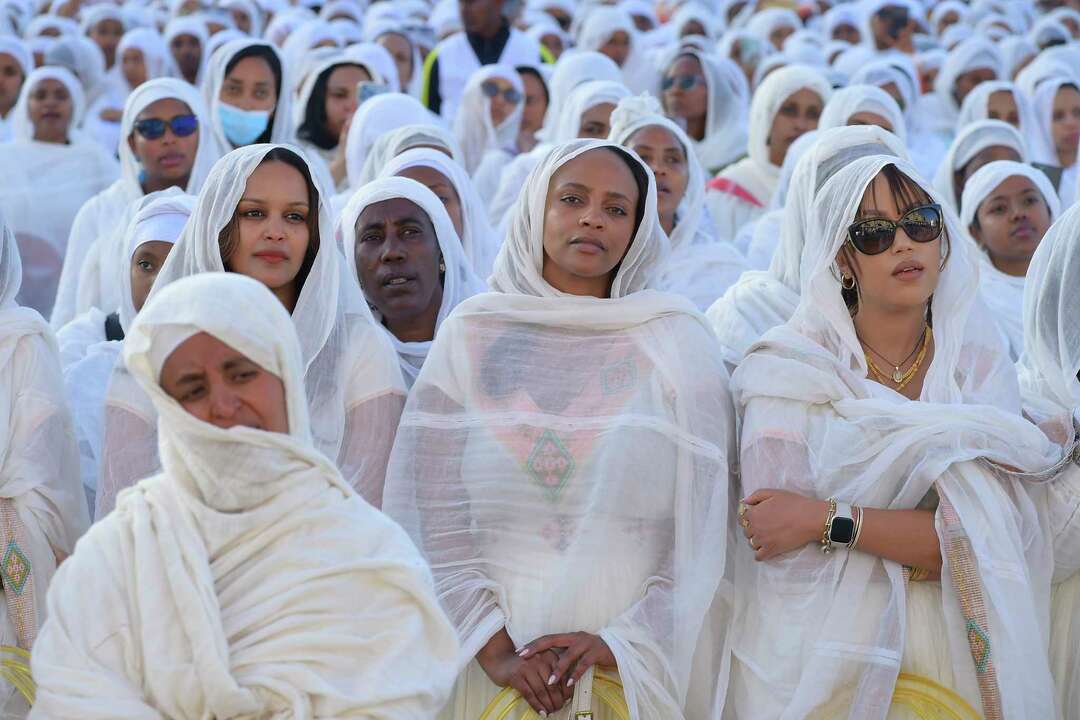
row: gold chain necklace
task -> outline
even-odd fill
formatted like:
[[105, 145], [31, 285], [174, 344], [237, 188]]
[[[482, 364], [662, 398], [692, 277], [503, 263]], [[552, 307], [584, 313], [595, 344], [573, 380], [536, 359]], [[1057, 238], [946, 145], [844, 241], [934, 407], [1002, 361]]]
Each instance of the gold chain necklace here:
[[[899, 369], [911, 359], [925, 342], [928, 325], [924, 325], [924, 329], [920, 338], [907, 357], [901, 363], [895, 364], [882, 354], [871, 347], [865, 341], [861, 341], [864, 346], [880, 358], [895, 368], [892, 376], [893, 383], [900, 383], [904, 375]], [[868, 363], [872, 362], [868, 357]]]
[[897, 393], [907, 386], [917, 373], [926, 355], [932, 335], [932, 331], [928, 326], [924, 332], [923, 340], [916, 359], [908, 370], [901, 373], [898, 367], [892, 376], [888, 376], [879, 369], [873, 361], [868, 353], [864, 353], [870, 371], [880, 380], [891, 381], [896, 385]]

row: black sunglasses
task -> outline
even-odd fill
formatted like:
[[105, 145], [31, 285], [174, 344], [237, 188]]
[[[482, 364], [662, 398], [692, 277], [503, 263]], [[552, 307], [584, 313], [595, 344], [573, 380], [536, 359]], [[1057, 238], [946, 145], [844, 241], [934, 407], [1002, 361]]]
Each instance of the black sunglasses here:
[[858, 221], [848, 227], [848, 239], [855, 249], [864, 255], [875, 255], [885, 252], [894, 244], [896, 229], [901, 228], [912, 241], [919, 243], [927, 243], [939, 238], [943, 227], [941, 206], [937, 204], [929, 204], [911, 209], [897, 221], [881, 218], [874, 218]]
[[489, 98], [494, 98], [501, 94], [508, 103], [516, 105], [522, 98], [521, 93], [516, 89], [512, 87], [505, 90], [500, 91], [497, 84], [489, 81], [482, 84], [481, 88], [485, 96]]
[[685, 91], [691, 89], [704, 82], [704, 80], [700, 75], [682, 74], [684, 75], [669, 76], [664, 78], [662, 82], [662, 90], [665, 91], [669, 90], [677, 84], [680, 89]]
[[193, 114], [178, 115], [167, 121], [156, 118], [151, 118], [140, 120], [134, 123], [134, 128], [144, 139], [153, 140], [161, 138], [164, 134], [167, 126], [176, 137], [188, 137], [198, 129], [198, 118]]

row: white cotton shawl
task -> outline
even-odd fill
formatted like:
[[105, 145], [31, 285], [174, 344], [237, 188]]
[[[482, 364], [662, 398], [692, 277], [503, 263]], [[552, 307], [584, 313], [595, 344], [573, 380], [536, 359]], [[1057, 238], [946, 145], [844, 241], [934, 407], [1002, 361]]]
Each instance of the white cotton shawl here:
[[[352, 286], [342, 284], [342, 260], [333, 237], [333, 221], [317, 177], [312, 176], [319, 192], [318, 221], [318, 251], [291, 316], [300, 338], [313, 438], [319, 451], [336, 461], [342, 473], [373, 505], [380, 505], [384, 468], [405, 391], [393, 348], [376, 325], [366, 304]], [[200, 193], [194, 212], [155, 281], [151, 298], [171, 283], [185, 276], [225, 270], [218, 241], [221, 230], [230, 222], [250, 176], [269, 152], [284, 145], [260, 144], [233, 150], [216, 163]], [[153, 435], [154, 413], [127, 372], [119, 365], [111, 380], [107, 403], [102, 475], [97, 502], [98, 518], [110, 510], [117, 492], [157, 468]]]
[[611, 58], [596, 51], [568, 51], [563, 54], [555, 65], [553, 73], [549, 83], [550, 101], [544, 124], [536, 136], [543, 142], [557, 142], [558, 131], [563, 115], [563, 107], [576, 87], [589, 81], [600, 80], [622, 82], [621, 71]]
[[886, 119], [892, 127], [892, 131], [902, 142], [907, 143], [907, 125], [903, 114], [895, 100], [887, 93], [878, 87], [870, 85], [851, 85], [834, 93], [825, 106], [818, 124], [819, 130], [848, 126], [851, 116], [861, 113], [873, 113]]
[[[33, 670], [39, 687], [33, 717], [125, 718], [168, 717], [180, 720], [212, 717], [367, 718], [430, 718], [447, 698], [457, 649], [451, 626], [438, 606], [424, 562], [401, 529], [358, 497], [327, 458], [316, 450], [308, 420], [302, 351], [288, 314], [264, 286], [243, 276], [208, 273], [172, 284], [149, 301], [125, 340], [125, 363], [153, 404], [159, 419], [162, 472], [120, 496], [117, 509], [82, 541], [49, 595], [50, 621], [34, 650]], [[196, 419], [157, 385], [163, 363], [179, 343], [204, 331], [282, 379], [290, 429], [285, 435], [240, 426], [225, 430]]]
[[144, 195], [140, 179], [141, 165], [126, 139], [132, 135], [136, 119], [150, 104], [165, 99], [176, 99], [186, 104], [199, 121], [199, 141], [186, 189], [190, 193], [197, 193], [215, 161], [221, 156], [221, 150], [208, 124], [209, 117], [198, 91], [183, 80], [172, 78], [158, 78], [143, 83], [127, 97], [120, 125], [121, 142], [118, 147], [120, 162], [120, 177], [105, 190], [85, 203], [76, 216], [71, 229], [52, 322], [54, 328], [60, 328], [76, 316], [93, 308], [106, 312], [115, 311], [123, 300], [119, 290], [122, 275], [126, 270], [122, 232], [117, 229], [127, 225], [133, 203]]
[[731, 243], [717, 240], [704, 223], [705, 180], [703, 170], [693, 151], [693, 142], [677, 124], [663, 115], [659, 103], [652, 97], [644, 95], [621, 100], [612, 115], [610, 140], [629, 148], [633, 134], [647, 127], [660, 127], [670, 132], [682, 147], [687, 160], [688, 175], [687, 188], [676, 212], [676, 225], [669, 237], [671, 252], [657, 272], [654, 288], [686, 296], [703, 312], [749, 269], [744, 258]]
[[681, 49], [676, 56], [689, 55], [697, 59], [701, 65], [707, 88], [706, 128], [702, 141], [692, 141], [692, 147], [703, 169], [711, 176], [739, 158], [747, 151], [747, 131], [746, 126], [750, 92], [746, 77], [740, 68], [730, 60], [692, 49]]
[[[123, 56], [127, 49], [137, 49], [142, 55], [146, 71], [147, 81], [175, 73], [174, 62], [169, 47], [166, 43], [164, 37], [153, 28], [134, 28], [125, 33], [116, 49], [117, 64], [122, 64]], [[129, 91], [134, 90], [123, 81]]]
[[374, 172], [369, 178], [366, 171], [367, 158], [379, 138], [395, 130], [417, 123], [441, 125], [441, 121], [435, 120], [433, 115], [413, 97], [399, 93], [384, 93], [368, 99], [357, 108], [346, 139], [346, 170], [348, 190], [354, 191], [376, 176], [379, 168], [372, 168]]
[[[497, 291], [466, 300], [443, 325], [411, 394], [388, 473], [387, 511], [414, 536], [432, 565], [440, 597], [462, 639], [464, 665], [502, 627], [518, 646], [548, 632], [582, 630], [599, 634], [614, 653], [631, 717], [683, 719], [692, 659], [706, 612], [721, 585], [725, 558], [729, 447], [732, 429], [724, 371], [708, 331], [690, 304], [673, 295], [641, 289], [652, 268], [664, 258], [666, 241], [655, 216], [655, 188], [651, 175], [644, 218], [618, 274], [609, 300], [558, 293], [542, 279], [542, 224], [549, 180], [559, 166], [587, 151], [614, 145], [597, 141], [579, 141], [556, 148], [535, 170], [519, 204], [492, 282]], [[449, 709], [458, 717], [476, 717], [499, 691], [473, 662], [464, 670]], [[723, 638], [709, 636], [708, 653], [722, 655]]]
[[619, 7], [598, 5], [579, 12], [575, 18], [584, 15], [577, 36], [576, 49], [582, 51], [591, 51], [596, 52], [607, 43], [616, 32], [622, 31], [628, 35], [630, 46], [627, 58], [620, 69], [623, 81], [633, 93], [656, 92], [658, 78], [657, 71], [652, 67], [646, 52], [641, 48], [640, 36], [629, 13]]
[[1019, 123], [1019, 130], [1023, 136], [1035, 139], [1038, 126], [1031, 100], [1016, 84], [1010, 81], [1001, 80], [980, 83], [964, 98], [955, 128], [958, 134], [973, 122], [990, 119], [988, 106], [991, 96], [998, 92], [1007, 92], [1011, 94], [1018, 109]]
[[418, 123], [404, 126], [379, 135], [371, 146], [365, 158], [360, 174], [359, 187], [377, 178], [394, 158], [408, 150], [425, 148], [443, 152], [460, 165], [462, 153], [453, 134], [441, 124], [422, 124]]
[[[0, 407], [0, 533], [5, 552], [3, 597], [0, 606], [0, 642], [29, 650], [46, 615], [45, 595], [58, 564], [73, 551], [76, 541], [88, 526], [87, 502], [78, 480], [78, 456], [73, 429], [63, 393], [56, 341], [40, 314], [15, 302], [23, 276], [15, 238], [0, 212]], [[7, 687], [0, 696], [5, 703], [13, 691]]]
[[226, 152], [234, 147], [226, 136], [220, 116], [222, 102], [220, 95], [225, 79], [227, 66], [234, 56], [250, 47], [261, 46], [268, 48], [278, 57], [281, 69], [280, 88], [271, 123], [270, 143], [291, 142], [294, 137], [292, 103], [294, 95], [292, 83], [292, 73], [295, 69], [286, 64], [277, 48], [269, 42], [245, 38], [230, 41], [218, 48], [209, 59], [206, 69], [206, 76], [202, 83], [202, 91], [204, 104], [209, 113], [209, 125], [217, 142], [218, 146]]
[[446, 178], [452, 185], [457, 193], [462, 213], [462, 235], [458, 242], [475, 275], [483, 281], [490, 273], [494, 260], [502, 241], [487, 221], [484, 204], [462, 166], [439, 151], [428, 148], [415, 148], [406, 151], [389, 160], [383, 167], [379, 177], [391, 177], [408, 168], [421, 166], [433, 169]]
[[[1026, 494], [1024, 482], [990, 466], [984, 459], [1029, 472], [1053, 466], [1061, 451], [1021, 417], [1012, 366], [976, 299], [977, 263], [949, 212], [944, 215], [952, 246], [932, 299], [935, 349], [919, 401], [913, 402], [866, 379], [866, 361], [840, 290], [836, 257], [868, 183], [888, 164], [917, 179], [913, 166], [887, 155], [857, 159], [828, 180], [813, 203], [819, 242], [805, 247], [801, 302], [790, 322], [773, 330], [755, 345], [732, 377], [732, 388], [741, 427], [743, 493], [771, 487], [878, 508], [912, 509], [934, 488], [942, 500], [935, 519], [942, 546], [941, 608], [948, 634], [943, 638], [958, 685], [950, 689], [972, 702], [984, 697], [984, 714], [1002, 717], [1053, 717], [1055, 700], [1046, 656], [1048, 595], [1052, 560], [1037, 510]], [[804, 717], [815, 712], [864, 718], [886, 718], [904, 651], [906, 590], [901, 566], [865, 553], [839, 551], [827, 556], [814, 544], [761, 564], [746, 552], [737, 555], [735, 586], [746, 589], [737, 598], [733, 652], [752, 683], [732, 688], [744, 711], [756, 717]], [[987, 638], [978, 661], [988, 669], [977, 683], [970, 639]]]
[[[370, 205], [396, 198], [404, 198], [420, 207], [429, 218], [434, 228], [442, 262], [447, 270], [443, 273], [442, 302], [436, 319], [435, 336], [443, 322], [461, 301], [486, 290], [485, 286], [463, 251], [462, 244], [442, 203], [428, 188], [408, 178], [386, 176], [369, 183], [355, 193], [343, 210], [339, 222], [342, 236], [347, 277], [359, 283], [359, 273], [355, 256], [357, 240], [356, 223], [361, 215]], [[397, 352], [406, 383], [411, 386], [419, 374], [433, 341], [413, 342], [401, 341], [384, 326], [387, 335]], [[372, 309], [377, 321], [382, 321], [376, 310]]]
[[[976, 254], [980, 261], [980, 292], [984, 301], [997, 323], [1007, 342], [1011, 359], [1016, 362], [1023, 351], [1024, 332], [1022, 312], [1025, 283], [1025, 277], [1013, 277], [1002, 272], [993, 265], [988, 254], [984, 251]], [[1060, 216], [1061, 204], [1054, 189], [1045, 173], [1026, 164], [1009, 161], [995, 161], [980, 168], [967, 182], [961, 199], [960, 227], [972, 243], [976, 242], [970, 231], [979, 207], [1005, 180], [1016, 176], [1025, 177], [1033, 183], [1048, 206], [1051, 223]]]
[[[1029, 135], [1029, 143], [1033, 160], [1053, 166], [1060, 166], [1060, 161], [1053, 135], [1053, 107], [1056, 96], [1062, 87], [1067, 84], [1078, 85], [1072, 78], [1056, 77], [1040, 83], [1034, 93], [1032, 100], [1036, 122], [1035, 126], [1036, 130]], [[1072, 195], [1062, 182], [1061, 190], [1063, 199], [1071, 203]]]
[[954, 126], [961, 107], [954, 96], [956, 81], [960, 75], [979, 69], [990, 69], [994, 71], [997, 79], [1002, 79], [1004, 74], [1002, 58], [994, 44], [981, 38], [971, 38], [961, 43], [950, 51], [935, 81], [934, 91], [940, 102], [940, 107], [944, 113], [943, 124], [949, 127]]
[[985, 120], [970, 124], [956, 136], [943, 159], [933, 180], [934, 188], [942, 197], [947, 206], [957, 212], [958, 193], [955, 184], [954, 174], [970, 162], [977, 154], [990, 147], [999, 146], [1013, 148], [1018, 154], [1021, 161], [1028, 162], [1029, 154], [1024, 139], [1014, 126], [998, 120]]
[[[475, 177], [482, 162], [489, 151], [501, 151], [512, 155], [517, 153], [516, 143], [524, 110], [524, 88], [520, 77], [512, 65], [486, 65], [472, 74], [465, 86], [459, 108], [454, 121], [454, 132], [462, 151], [463, 165], [470, 175]], [[482, 83], [495, 78], [507, 81], [523, 97], [509, 114], [497, 127], [493, 123], [490, 110], [491, 100], [482, 93]]]
[[172, 41], [177, 37], [183, 35], [188, 35], [197, 39], [201, 50], [200, 63], [196, 76], [196, 84], [203, 85], [207, 79], [206, 70], [210, 56], [207, 46], [210, 38], [205, 18], [200, 14], [194, 14], [189, 16], [173, 17], [164, 28], [164, 36], [166, 44], [171, 46]]
[[853, 159], [867, 155], [888, 154], [907, 159], [907, 150], [897, 137], [876, 126], [854, 126], [820, 131], [814, 144], [794, 166], [780, 227], [779, 241], [767, 271], [748, 271], [705, 313], [718, 338], [729, 368], [736, 367], [748, 350], [767, 330], [789, 321], [799, 301], [802, 280], [801, 261], [807, 239], [814, 237], [815, 230], [811, 206], [820, 186]]

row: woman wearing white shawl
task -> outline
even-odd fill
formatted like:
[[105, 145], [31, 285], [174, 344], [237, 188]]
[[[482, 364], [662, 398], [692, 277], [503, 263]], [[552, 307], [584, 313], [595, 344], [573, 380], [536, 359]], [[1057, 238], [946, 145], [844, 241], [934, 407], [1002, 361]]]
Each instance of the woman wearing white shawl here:
[[1028, 265], [1045, 232], [1060, 215], [1061, 205], [1056, 192], [1044, 172], [1029, 165], [1010, 161], [995, 161], [984, 166], [972, 175], [964, 190], [960, 207], [960, 225], [980, 250], [980, 292], [1006, 340], [1011, 358], [1014, 362], [1022, 355], [1024, 334], [1022, 308]]
[[[1064, 214], [1044, 237], [1032, 260], [1023, 303], [1025, 351], [1018, 365], [1024, 413], [1055, 441], [1067, 446], [1076, 435], [1080, 410], [1080, 335], [1076, 318], [1078, 278], [1080, 274], [1079, 211], [1074, 208]], [[1053, 535], [1055, 561], [1050, 640], [1050, 663], [1057, 687], [1058, 707], [1066, 720], [1080, 719], [1080, 655], [1077, 651], [1080, 632], [1080, 525], [1068, 516], [1080, 502], [1080, 470], [1075, 461], [1064, 467], [1056, 482], [1048, 483], [1041, 501], [1050, 520], [1048, 529]]]
[[1077, 136], [1080, 132], [1080, 83], [1071, 78], [1057, 77], [1045, 81], [1038, 85], [1033, 97], [1033, 102], [1038, 131], [1032, 138], [1032, 156], [1036, 161], [1059, 167], [1063, 170], [1058, 186], [1058, 191], [1063, 203], [1072, 203], [1078, 187]]
[[729, 370], [733, 370], [741, 361], [749, 348], [768, 330], [789, 321], [799, 301], [801, 281], [800, 260], [811, 225], [811, 203], [823, 183], [853, 159], [872, 154], [887, 154], [906, 159], [908, 150], [897, 137], [875, 126], [857, 126], [820, 131], [813, 145], [794, 166], [780, 225], [779, 241], [766, 271], [748, 271], [705, 313], [718, 339]]
[[582, 8], [576, 17], [585, 16], [577, 35], [575, 50], [599, 52], [614, 60], [620, 68], [623, 82], [633, 93], [656, 92], [658, 76], [640, 42], [640, 36], [629, 14], [622, 8], [595, 4], [592, 8]]
[[364, 35], [366, 39], [384, 47], [391, 54], [397, 67], [399, 85], [406, 94], [419, 98], [422, 88], [422, 70], [423, 60], [419, 47], [410, 37], [406, 27], [401, 23], [393, 21], [384, 21], [365, 27]]
[[[121, 141], [118, 146], [121, 176], [107, 188], [88, 200], [79, 210], [71, 227], [55, 305], [51, 320], [54, 329], [59, 329], [79, 315], [97, 307], [98, 311], [113, 312], [121, 302], [119, 274], [124, 264], [123, 231], [131, 215], [131, 205], [147, 192], [157, 191], [181, 182], [186, 192], [196, 193], [221, 152], [206, 121], [208, 116], [198, 92], [184, 81], [172, 78], [159, 78], [143, 84], [129, 95], [121, 121]], [[173, 129], [165, 129], [160, 138], [149, 139], [137, 133], [136, 124], [138, 120], [155, 119], [164, 122], [172, 122], [172, 112], [147, 112], [154, 104], [162, 101], [179, 102], [178, 111], [193, 114], [197, 120], [194, 154], [178, 149], [179, 145], [188, 146], [192, 136], [179, 137]], [[136, 147], [153, 156], [155, 171], [152, 175], [146, 168], [152, 164], [138, 156]], [[187, 175], [176, 176], [176, 171], [189, 163]], [[181, 160], [172, 157], [167, 165], [159, 159], [178, 154]]]
[[985, 120], [972, 123], [963, 129], [955, 138], [941, 162], [933, 180], [934, 187], [948, 207], [958, 214], [960, 200], [967, 181], [975, 171], [992, 161], [1007, 160], [1027, 163], [1029, 155], [1025, 141], [1015, 127], [999, 120]]
[[[63, 391], [55, 341], [44, 319], [35, 311], [19, 306], [15, 299], [22, 277], [16, 240], [0, 216], [0, 378], [4, 406], [2, 431], [3, 459], [0, 463], [0, 525], [4, 550], [2, 561], [3, 601], [0, 605], [0, 643], [30, 651], [46, 612], [46, 592], [58, 565], [73, 551], [76, 541], [88, 525], [86, 498], [78, 484], [78, 451]], [[0, 711], [7, 717], [24, 717], [27, 709], [25, 702], [7, 682], [0, 692]]]
[[895, 100], [889, 94], [877, 87], [869, 85], [851, 85], [835, 92], [826, 104], [818, 124], [818, 130], [855, 125], [876, 125], [894, 134], [903, 142], [907, 143], [907, 128], [903, 114]]
[[[692, 136], [694, 153], [710, 179], [746, 152], [746, 115], [748, 110], [750, 93], [745, 76], [739, 67], [729, 60], [691, 49], [680, 50], [668, 66], [662, 83], [664, 110]], [[691, 118], [681, 114], [691, 92], [679, 85], [684, 75], [699, 76], [704, 80], [704, 113]], [[695, 71], [695, 63], [700, 69], [700, 76]]]
[[[395, 347], [407, 385], [411, 386], [418, 375], [441, 325], [457, 305], [467, 298], [487, 290], [465, 254], [451, 219], [439, 198], [418, 182], [407, 178], [389, 176], [373, 181], [356, 192], [342, 211], [340, 223], [348, 282], [358, 282], [376, 318]], [[386, 277], [413, 275], [411, 292], [437, 289], [437, 302], [429, 339], [422, 340], [402, 340], [390, 326], [390, 318], [379, 310], [379, 300], [385, 296], [378, 287], [365, 288], [364, 276], [374, 279], [374, 285], [387, 283]], [[434, 231], [434, 237], [421, 239], [434, 245], [435, 253], [425, 253], [426, 248], [415, 248], [416, 233], [424, 234], [423, 219], [410, 217], [412, 235], [406, 239], [398, 229], [392, 241], [385, 226], [399, 223], [399, 218], [387, 219], [376, 232], [360, 226], [366, 209], [374, 205], [397, 199], [405, 200], [422, 211]], [[397, 322], [408, 321], [412, 331], [417, 324], [415, 318], [429, 312], [428, 308], [409, 307], [411, 317], [394, 317]], [[363, 253], [366, 261], [378, 258], [370, 268], [357, 257]], [[421, 284], [434, 279], [438, 282], [436, 288], [426, 288]], [[391, 292], [399, 296], [392, 299], [397, 306], [402, 304], [401, 292]], [[431, 260], [431, 267], [422, 266], [425, 259]], [[366, 235], [376, 235], [373, 240]]]
[[746, 29], [761, 39], [772, 44], [775, 50], [782, 50], [785, 39], [798, 30], [802, 29], [802, 22], [797, 13], [790, 8], [772, 7], [760, 11], [754, 14], [746, 25]]
[[[1046, 655], [1049, 583], [1053, 560], [1040, 511], [1027, 495], [1027, 482], [1004, 468], [1036, 473], [1056, 464], [1061, 450], [1021, 417], [1014, 372], [989, 318], [976, 299], [977, 263], [949, 211], [921, 215], [929, 232], [917, 244], [901, 229], [875, 259], [849, 247], [849, 227], [873, 203], [872, 216], [896, 221], [913, 204], [941, 201], [916, 178], [913, 166], [890, 156], [859, 158], [828, 180], [815, 200], [812, 230], [822, 241], [805, 247], [801, 299], [793, 319], [756, 343], [733, 376], [732, 387], [741, 424], [741, 473], [748, 506], [741, 523], [753, 549], [737, 554], [735, 585], [747, 590], [737, 597], [729, 710], [758, 718], [789, 716], [908, 717], [921, 706], [898, 692], [913, 687], [932, 707], [945, 701], [966, 717], [1053, 717], [1055, 700]], [[903, 379], [879, 374], [869, 340], [894, 352], [908, 341], [931, 351], [902, 361]], [[858, 551], [823, 535], [829, 503], [833, 498], [842, 517], [859, 517]], [[923, 268], [913, 278], [891, 279], [894, 268]], [[790, 535], [778, 536], [775, 522], [786, 513]]]
[[[33, 71], [24, 83], [16, 108], [12, 112], [13, 142], [2, 144], [4, 183], [0, 190], [0, 208], [16, 238], [23, 258], [23, 289], [19, 301], [48, 316], [55, 300], [68, 240], [76, 215], [83, 203], [108, 186], [117, 176], [117, 164], [97, 143], [83, 137], [77, 130], [84, 108], [83, 92], [76, 78], [64, 68], [44, 67]], [[37, 91], [43, 83], [49, 83], [36, 99]], [[43, 193], [47, 190], [49, 202], [43, 202]]]
[[939, 101], [938, 108], [942, 114], [939, 118], [941, 131], [950, 132], [955, 127], [961, 104], [968, 93], [981, 82], [1003, 79], [1002, 59], [996, 48], [991, 42], [978, 38], [972, 38], [960, 44], [950, 52], [935, 81], [934, 92]]
[[[532, 709], [562, 720], [589, 708], [601, 720], [617, 716], [585, 699], [596, 663], [615, 665], [631, 718], [683, 719], [692, 658], [703, 620], [723, 575], [731, 419], [725, 377], [711, 335], [687, 300], [646, 289], [667, 243], [658, 223], [654, 181], [644, 164], [616, 145], [598, 141], [577, 141], [556, 147], [529, 177], [492, 277], [493, 292], [468, 299], [444, 323], [412, 391], [388, 472], [386, 511], [405, 526], [433, 566], [438, 592], [462, 639], [464, 670], [442, 718], [477, 718], [507, 684], [520, 691], [527, 678]], [[578, 221], [609, 243], [595, 263], [567, 255]], [[577, 183], [578, 204], [558, 201], [567, 183]], [[596, 673], [596, 690], [610, 689], [611, 667]], [[568, 647], [556, 667], [553, 647]], [[583, 660], [571, 677], [568, 665], [580, 656]], [[721, 642], [705, 648], [719, 655]]]
[[[280, 203], [302, 201], [288, 190], [298, 178], [306, 187], [304, 222], [307, 240], [300, 269], [279, 291], [287, 290], [296, 297], [291, 315], [301, 339], [313, 437], [318, 450], [336, 462], [346, 480], [374, 505], [380, 505], [385, 467], [406, 393], [393, 349], [358, 294], [340, 284], [343, 275], [325, 195], [303, 157], [283, 146], [257, 145], [232, 151], [216, 163], [201, 191], [196, 209], [155, 282], [151, 297], [179, 277], [226, 270], [221, 238], [231, 247], [230, 260], [266, 282], [277, 281], [273, 260], [260, 261], [259, 252], [282, 253], [277, 248], [283, 241], [281, 213], [285, 222], [298, 223], [293, 211], [284, 212]], [[158, 469], [155, 433], [156, 416], [126, 370], [118, 365], [110, 383], [105, 414], [105, 435], [96, 518], [111, 511], [117, 493]], [[271, 199], [247, 199], [248, 185], [256, 182]], [[244, 220], [254, 226], [245, 231], [239, 213], [240, 202], [246, 203]], [[270, 182], [276, 172], [288, 185]], [[294, 256], [286, 269], [296, 267]]]
[[[379, 177], [405, 176], [424, 184], [424, 180], [436, 180], [429, 188], [442, 201], [449, 215], [462, 250], [474, 273], [483, 281], [489, 276], [496, 256], [502, 243], [501, 236], [494, 231], [488, 221], [485, 206], [464, 169], [458, 163], [438, 150], [422, 147], [408, 150], [391, 159], [384, 165]], [[421, 177], [430, 174], [424, 170], [435, 172], [434, 178]]]
[[[21, 86], [34, 69], [34, 60], [27, 44], [15, 37], [7, 37], [0, 34], [0, 65], [12, 64], [13, 75], [21, 75], [18, 85], [11, 86], [10, 95], [6, 87], [0, 107], [0, 143], [7, 142], [12, 139], [11, 121], [13, 117], [12, 113], [17, 103]], [[9, 78], [4, 83], [12, 83]]]
[[164, 30], [164, 37], [180, 78], [196, 86], [201, 86], [206, 76], [205, 70], [209, 59], [207, 47], [209, 36], [206, 22], [202, 16], [198, 15], [175, 17], [169, 21]]
[[442, 153], [461, 165], [462, 153], [453, 133], [440, 124], [432, 124], [416, 123], [387, 131], [377, 137], [366, 154], [356, 187], [361, 187], [382, 174], [385, 167], [394, 158], [411, 149], [431, 149]]
[[[159, 415], [163, 470], [122, 495], [116, 511], [93, 528], [66, 564], [48, 597], [49, 620], [34, 649], [33, 668], [38, 687], [32, 718], [170, 717], [179, 720], [213, 717], [366, 718], [430, 718], [444, 701], [452, 679], [457, 645], [421, 557], [401, 529], [361, 499], [315, 446], [305, 395], [302, 349], [287, 312], [260, 283], [237, 275], [205, 274], [172, 284], [150, 300], [126, 338], [124, 361]], [[198, 402], [177, 392], [169, 362], [200, 338], [223, 350], [272, 391], [259, 401], [277, 421], [258, 427], [241, 416], [196, 415]], [[213, 359], [188, 361], [202, 372], [207, 391], [243, 396], [243, 390], [224, 388]]]
[[[754, 93], [750, 108], [749, 124], [748, 157], [726, 168], [709, 185], [706, 203], [720, 239], [733, 240], [742, 226], [764, 214], [776, 187], [787, 146], [805, 131], [816, 129], [820, 112], [831, 95], [831, 87], [816, 69], [792, 65], [772, 72]], [[802, 92], [806, 102], [793, 103], [790, 98]], [[785, 116], [782, 123], [776, 122], [783, 109]]]
[[1005, 80], [1000, 80], [981, 83], [965, 97], [957, 120], [956, 129], [957, 134], [970, 124], [982, 120], [995, 119], [1007, 122], [1017, 128], [1021, 135], [1034, 138], [1037, 131], [1038, 125], [1030, 99], [1025, 95], [1015, 83]]
[[[103, 442], [105, 401], [110, 377], [122, 347], [123, 333], [131, 324], [139, 307], [144, 303], [153, 279], [161, 268], [163, 257], [176, 241], [193, 209], [196, 198], [174, 187], [163, 191], [151, 193], [133, 202], [130, 211], [133, 215], [123, 234], [124, 256], [116, 259], [123, 262], [118, 277], [120, 284], [120, 306], [111, 315], [94, 308], [68, 323], [56, 335], [63, 370], [66, 396], [70, 404], [80, 455], [80, 473], [91, 510], [95, 505]], [[134, 291], [133, 274], [140, 278], [138, 298]]]
[[[292, 106], [293, 93], [290, 77], [291, 68], [284, 66], [279, 52], [271, 43], [249, 39], [238, 39], [227, 43], [214, 52], [207, 65], [206, 78], [202, 83], [203, 102], [209, 113], [209, 126], [219, 147], [226, 151], [241, 146], [256, 143], [273, 143], [292, 142], [294, 137]], [[231, 70], [249, 59], [259, 61], [262, 74], [254, 86], [247, 81], [225, 88]], [[266, 81], [272, 81], [273, 88], [261, 87]], [[265, 107], [267, 100], [271, 100], [269, 108]]]
[[[703, 312], [749, 269], [745, 259], [731, 243], [715, 238], [704, 214], [705, 179], [702, 168], [693, 151], [693, 142], [676, 123], [665, 116], [658, 102], [649, 95], [622, 99], [612, 114], [610, 140], [634, 151], [652, 170], [657, 184], [660, 224], [670, 241], [671, 252], [661, 264], [653, 281], [654, 288], [682, 295], [690, 300]], [[660, 130], [646, 137], [642, 131]]]
[[[524, 88], [521, 78], [512, 66], [495, 64], [482, 67], [471, 75], [463, 90], [461, 102], [454, 121], [454, 131], [463, 154], [463, 166], [476, 181], [482, 197], [492, 197], [497, 189], [498, 176], [502, 169], [518, 152], [517, 141], [524, 109]], [[488, 88], [495, 88], [495, 94], [490, 97]]]

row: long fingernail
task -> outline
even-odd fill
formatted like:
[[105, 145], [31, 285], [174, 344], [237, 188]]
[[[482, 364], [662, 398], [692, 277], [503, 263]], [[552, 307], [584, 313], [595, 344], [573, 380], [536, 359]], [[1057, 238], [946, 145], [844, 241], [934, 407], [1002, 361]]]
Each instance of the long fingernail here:
[[523, 657], [527, 655], [529, 652], [529, 648], [525, 648], [517, 652], [518, 657]]
[[575, 681], [574, 680], [573, 678], [570, 678], [567, 684], [567, 687], [571, 687], [573, 686]]
[[551, 686], [553, 685], [557, 682], [557, 678], [555, 674], [552, 674], [549, 678], [546, 685]]

